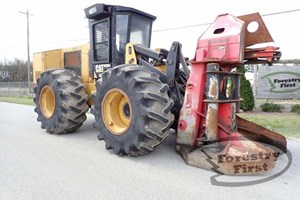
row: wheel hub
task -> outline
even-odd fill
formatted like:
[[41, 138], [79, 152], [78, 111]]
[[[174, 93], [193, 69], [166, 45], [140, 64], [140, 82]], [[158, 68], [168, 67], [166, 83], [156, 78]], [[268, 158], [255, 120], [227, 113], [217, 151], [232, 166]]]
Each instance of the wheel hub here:
[[126, 117], [128, 120], [130, 117], [130, 111], [129, 104], [127, 102], [123, 105], [122, 110], [122, 112], [125, 118]]
[[128, 129], [130, 126], [132, 117], [131, 114], [131, 107], [130, 102], [128, 97], [122, 90], [114, 88], [114, 89], [109, 90], [104, 97], [101, 107], [102, 107], [102, 117], [105, 125], [109, 131], [113, 134], [117, 135], [121, 135], [125, 133]]
[[51, 87], [47, 85], [43, 87], [40, 93], [39, 102], [41, 111], [44, 117], [48, 119], [52, 117], [55, 111], [55, 104], [56, 106], [55, 100], [55, 96], [53, 91]]

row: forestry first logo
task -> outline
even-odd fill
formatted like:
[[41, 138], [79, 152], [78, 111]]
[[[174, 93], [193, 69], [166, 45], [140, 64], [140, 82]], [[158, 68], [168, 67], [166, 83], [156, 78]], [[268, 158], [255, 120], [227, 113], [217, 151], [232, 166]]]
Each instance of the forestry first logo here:
[[260, 152], [258, 153], [253, 153], [250, 155], [247, 154], [239, 156], [223, 155], [219, 155], [218, 158], [218, 164], [225, 163], [225, 162], [229, 163], [233, 163], [232, 166], [233, 174], [238, 175], [246, 174], [257, 172], [266, 172], [275, 166], [270, 166], [269, 162], [270, 163], [276, 162], [280, 154], [280, 152], [268, 152], [262, 153], [264, 152]]
[[270, 73], [262, 77], [261, 79], [267, 79], [270, 85], [270, 93], [290, 93], [300, 90], [300, 74], [295, 72], [287, 71], [279, 71], [281, 72], [276, 72]]
[[[284, 151], [274, 146], [268, 144], [260, 143], [261, 145], [271, 147], [272, 151], [261, 151], [253, 152], [250, 154], [222, 154], [218, 155], [215, 162], [212, 162], [213, 156], [206, 152], [207, 162], [211, 165], [211, 169], [217, 173], [210, 177], [211, 184], [216, 186], [231, 187], [238, 187], [249, 186], [264, 183], [272, 180], [279, 177], [287, 171], [290, 167], [292, 163], [292, 156], [291, 152], [287, 149]], [[227, 171], [221, 170], [225, 167]], [[224, 175], [226, 174], [232, 174], [230, 175]]]

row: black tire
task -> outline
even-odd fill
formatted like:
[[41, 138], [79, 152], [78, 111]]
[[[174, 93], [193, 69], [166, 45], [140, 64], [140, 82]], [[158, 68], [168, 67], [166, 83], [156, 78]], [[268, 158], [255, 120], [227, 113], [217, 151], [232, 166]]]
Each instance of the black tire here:
[[[80, 77], [76, 75], [73, 71], [69, 70], [61, 69], [57, 69], [55, 70], [50, 70], [42, 73], [40, 77], [37, 81], [37, 85], [35, 89], [34, 88], [35, 96], [34, 101], [36, 106], [34, 110], [38, 115], [37, 120], [41, 122], [41, 128], [46, 130], [48, 133], [59, 134], [69, 133], [73, 132], [82, 126], [83, 123], [86, 119], [86, 113], [90, 107], [86, 104], [88, 97], [85, 91], [84, 86], [81, 82]], [[43, 98], [45, 101], [45, 97], [41, 95], [42, 89], [47, 89], [52, 92], [54, 100], [53, 110], [52, 115], [45, 112], [44, 104], [49, 104], [48, 100], [43, 102]]]
[[[115, 154], [120, 155], [138, 156], [152, 152], [156, 146], [157, 146], [163, 142], [172, 130], [170, 127], [173, 123], [174, 117], [171, 110], [174, 105], [173, 101], [168, 95], [168, 85], [161, 82], [157, 74], [152, 73], [142, 66], [132, 65], [121, 65], [105, 72], [102, 76], [96, 83], [97, 92], [93, 94], [94, 105], [91, 111], [95, 117], [94, 127], [99, 129], [100, 133], [98, 138], [104, 140], [106, 144], [106, 149], [113, 149]], [[127, 129], [121, 135], [117, 135], [107, 128], [105, 124], [102, 112], [103, 111], [102, 104], [105, 97], [111, 90], [121, 90], [128, 98], [130, 106], [130, 113], [131, 121]]]

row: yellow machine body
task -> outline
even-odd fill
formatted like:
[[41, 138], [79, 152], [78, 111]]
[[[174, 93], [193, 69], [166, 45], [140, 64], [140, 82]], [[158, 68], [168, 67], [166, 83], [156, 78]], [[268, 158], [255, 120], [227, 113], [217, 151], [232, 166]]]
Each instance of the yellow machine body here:
[[77, 71], [81, 77], [82, 82], [85, 86], [85, 90], [89, 97], [88, 104], [90, 105], [94, 104], [92, 103], [91, 94], [96, 91], [95, 84], [95, 80], [90, 76], [89, 71], [89, 43], [73, 47], [58, 49], [39, 52], [33, 54], [33, 81], [35, 85], [38, 79], [39, 79], [42, 72], [53, 69], [57, 69], [64, 68], [68, 69], [77, 68]]

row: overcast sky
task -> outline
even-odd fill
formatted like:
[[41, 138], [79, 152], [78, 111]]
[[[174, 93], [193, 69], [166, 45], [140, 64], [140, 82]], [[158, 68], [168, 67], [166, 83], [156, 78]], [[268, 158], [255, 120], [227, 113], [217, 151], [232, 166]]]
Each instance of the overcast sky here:
[[[33, 16], [30, 17], [30, 48], [31, 54], [46, 50], [69, 47], [89, 42], [88, 25], [83, 9], [95, 3], [105, 3], [133, 7], [151, 14], [157, 16], [157, 20], [154, 23], [153, 30], [158, 30], [200, 24], [209, 22], [213, 22], [217, 15], [225, 13], [229, 13], [237, 16], [257, 12], [261, 14], [265, 14], [291, 10], [300, 9], [300, 2], [293, 0], [278, 1], [270, 0], [211, 0], [207, 1], [201, 0], [186, 0], [182, 1], [178, 0], [169, 1], [157, 0], [104, 0], [100, 1], [90, 0], [11, 0], [2, 3], [0, 7], [0, 22], [1, 26], [0, 49], [0, 60], [18, 58], [23, 59], [27, 59], [26, 40], [26, 16], [18, 12], [28, 10]], [[280, 47], [283, 55], [283, 59], [297, 58], [300, 59], [300, 28], [299, 24], [300, 16], [300, 11], [283, 14], [263, 17], [264, 20], [275, 42], [273, 45]], [[198, 37], [206, 30], [207, 26], [197, 26], [199, 27], [187, 28], [178, 30], [154, 32], [152, 39], [152, 49], [157, 47], [169, 49], [172, 41], [180, 41], [183, 45], [183, 52], [186, 57], [193, 57]]]

